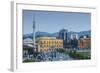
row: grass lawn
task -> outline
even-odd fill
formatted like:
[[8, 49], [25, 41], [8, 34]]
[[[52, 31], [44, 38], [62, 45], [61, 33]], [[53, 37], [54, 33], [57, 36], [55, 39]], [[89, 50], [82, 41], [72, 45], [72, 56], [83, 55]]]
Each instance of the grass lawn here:
[[91, 59], [91, 52], [86, 52], [82, 51], [84, 52], [78, 52], [74, 50], [68, 51], [67, 51], [63, 49], [60, 49], [56, 51], [59, 51], [57, 52], [64, 53], [66, 55], [68, 55], [73, 58], [76, 59], [80, 59], [78, 60], [85, 59]]

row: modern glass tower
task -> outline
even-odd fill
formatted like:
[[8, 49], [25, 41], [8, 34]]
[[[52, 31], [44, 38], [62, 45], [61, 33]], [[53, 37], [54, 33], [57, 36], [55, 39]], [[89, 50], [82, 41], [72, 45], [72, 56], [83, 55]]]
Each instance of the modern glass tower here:
[[69, 32], [65, 29], [63, 29], [59, 31], [59, 38], [62, 39], [63, 39], [63, 48], [67, 48], [67, 36], [68, 38], [67, 33]]

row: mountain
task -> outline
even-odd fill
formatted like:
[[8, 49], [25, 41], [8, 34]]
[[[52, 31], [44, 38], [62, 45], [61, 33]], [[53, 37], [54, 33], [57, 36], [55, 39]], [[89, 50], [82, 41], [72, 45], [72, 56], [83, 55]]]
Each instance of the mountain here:
[[[43, 32], [39, 31], [35, 33], [37, 34], [34, 36], [39, 37], [47, 36], [52, 37], [58, 37], [58, 32], [53, 33]], [[68, 32], [68, 38], [72, 37], [71, 36], [71, 34], [76, 33], [74, 34], [78, 34], [78, 37], [86, 35], [91, 36], [91, 31], [90, 30], [88, 31], [75, 32], [71, 31], [72, 32]], [[23, 38], [33, 38], [33, 34], [31, 33], [29, 34], [24, 34]]]
[[85, 31], [77, 32], [78, 36], [80, 37], [85, 35], [86, 36], [90, 36], [91, 38], [91, 31], [89, 30], [90, 31]]
[[[48, 36], [51, 37], [57, 37], [58, 35], [58, 31], [57, 33], [53, 33], [43, 32], [37, 31], [39, 32], [36, 32], [35, 36], [38, 37]], [[24, 34], [23, 38], [33, 38], [33, 34], [31, 33], [29, 34]]]
[[48, 36], [51, 35], [47, 32], [42, 32], [38, 31], [37, 33], [36, 31], [36, 36]]

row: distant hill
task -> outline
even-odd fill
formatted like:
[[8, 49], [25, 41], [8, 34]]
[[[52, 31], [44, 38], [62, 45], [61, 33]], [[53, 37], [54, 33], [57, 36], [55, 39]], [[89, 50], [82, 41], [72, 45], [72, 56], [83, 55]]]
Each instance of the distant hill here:
[[[53, 33], [43, 32], [38, 31], [38, 33], [37, 31], [35, 36], [38, 37], [48, 36], [51, 37], [58, 37], [58, 32]], [[72, 32], [68, 32], [68, 38], [70, 38], [72, 33], [74, 33], [78, 34], [78, 37], [86, 35], [91, 36], [91, 31], [90, 30], [88, 31], [75, 32], [71, 31]], [[33, 38], [33, 34], [31, 33], [29, 34], [24, 34], [23, 38], [25, 39], [26, 38]]]
[[[57, 33], [53, 33], [43, 32], [37, 31], [39, 32], [36, 32], [35, 36], [38, 37], [48, 36], [51, 37], [57, 37], [58, 35], [58, 31]], [[23, 38], [33, 38], [33, 34], [31, 33], [29, 34], [24, 34]]]
[[89, 30], [90, 31], [85, 31], [77, 32], [77, 33], [79, 37], [82, 36], [87, 35], [85, 36], [90, 36], [91, 38], [91, 31]]

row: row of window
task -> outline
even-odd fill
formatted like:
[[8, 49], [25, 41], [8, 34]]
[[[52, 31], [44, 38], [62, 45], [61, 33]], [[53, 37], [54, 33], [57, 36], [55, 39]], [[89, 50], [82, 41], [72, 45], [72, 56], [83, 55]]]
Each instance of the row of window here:
[[51, 46], [58, 47], [63, 47], [63, 45], [40, 45], [40, 47], [53, 47]]
[[63, 44], [63, 42], [61, 41], [40, 41], [40, 44], [52, 44], [50, 43], [54, 44], [52, 43], [57, 44]]
[[[48, 48], [49, 49], [45, 48], [46, 49], [42, 48], [41, 47], [40, 52], [47, 51], [52, 51], [56, 49], [52, 49]], [[60, 48], [55, 48], [58, 49]]]

